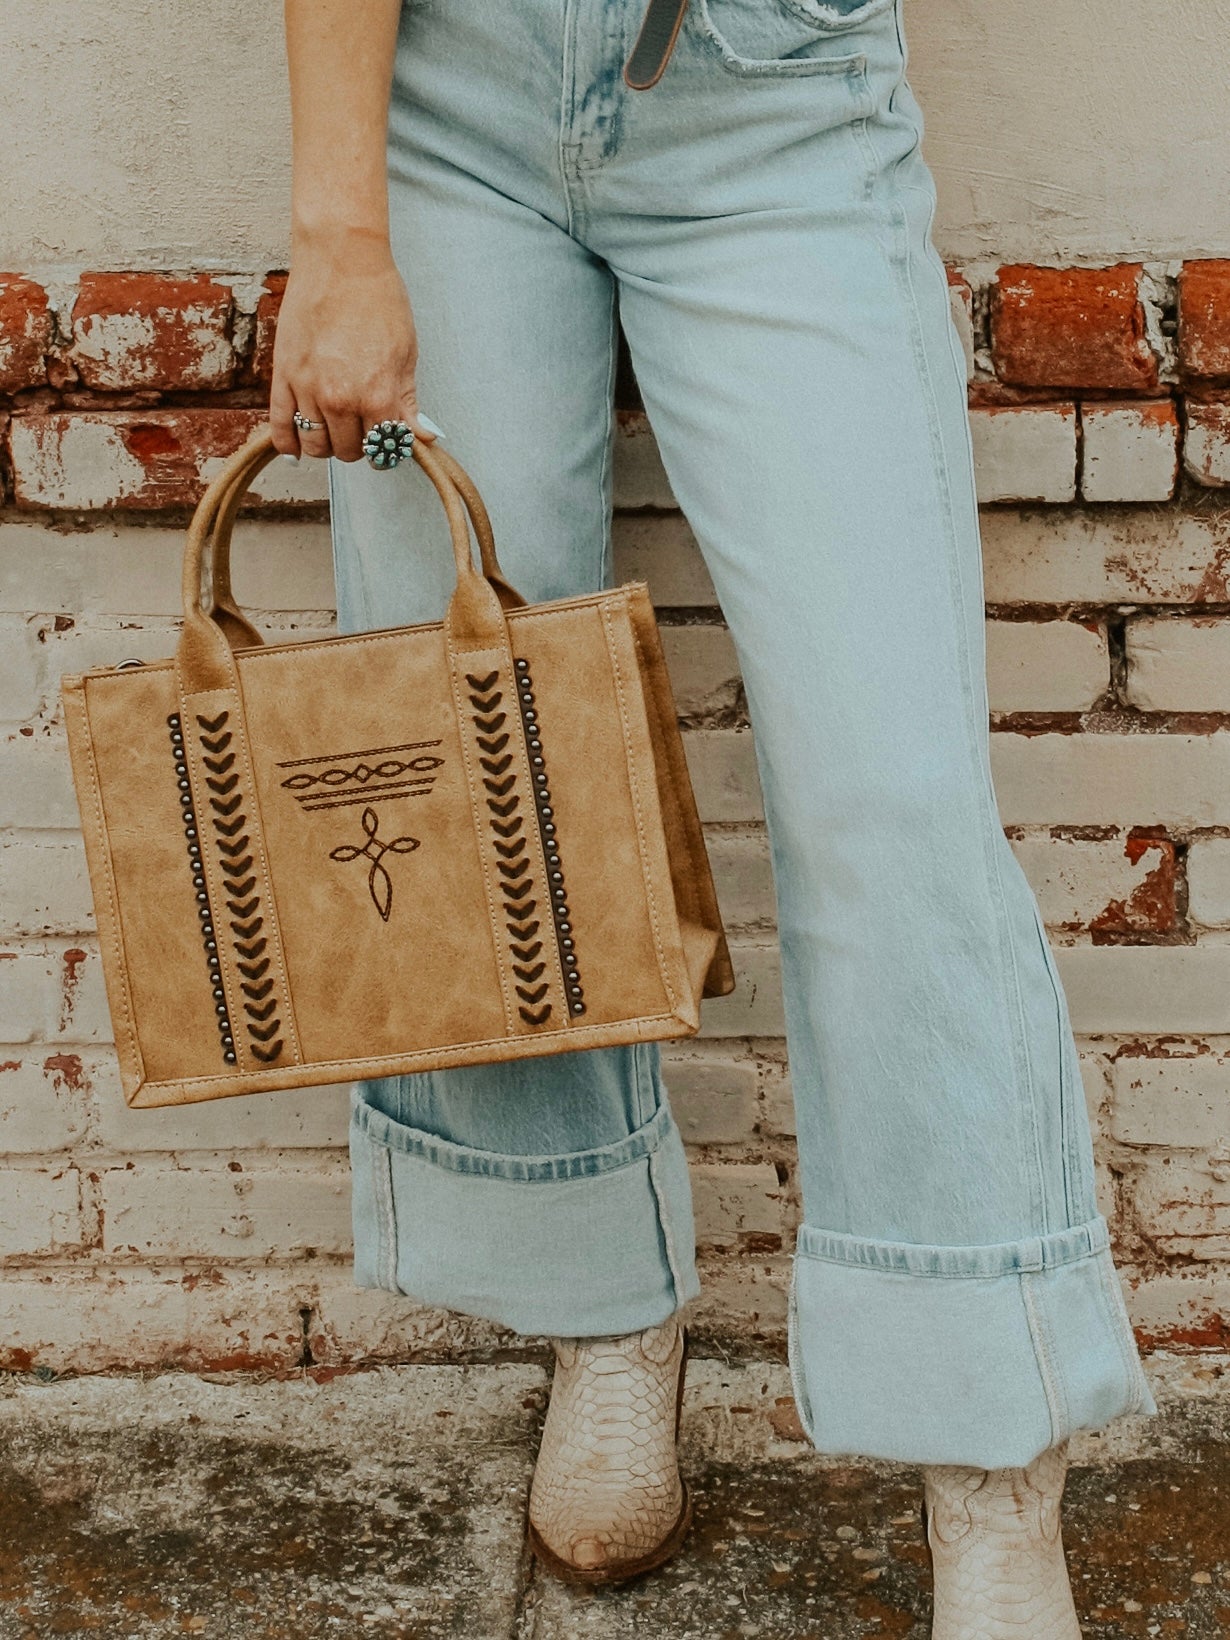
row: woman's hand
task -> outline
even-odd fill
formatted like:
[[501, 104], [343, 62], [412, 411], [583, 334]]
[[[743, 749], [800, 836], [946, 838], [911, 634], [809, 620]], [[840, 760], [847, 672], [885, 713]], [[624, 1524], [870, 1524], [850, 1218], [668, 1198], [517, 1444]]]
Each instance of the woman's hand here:
[[[270, 412], [274, 443], [284, 455], [334, 456], [346, 462], [361, 458], [364, 431], [379, 419], [402, 420], [429, 443], [434, 434], [419, 423], [415, 384], [417, 343], [410, 301], [386, 240], [377, 234], [342, 229], [297, 239], [276, 332]], [[291, 420], [296, 409], [320, 428], [300, 431]]]

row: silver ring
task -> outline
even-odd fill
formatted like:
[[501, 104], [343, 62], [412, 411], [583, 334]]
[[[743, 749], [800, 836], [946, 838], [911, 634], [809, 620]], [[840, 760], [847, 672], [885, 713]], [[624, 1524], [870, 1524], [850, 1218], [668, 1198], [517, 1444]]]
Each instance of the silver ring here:
[[318, 430], [325, 424], [310, 419], [297, 410], [293, 413], [292, 420], [295, 427], [304, 431]]
[[379, 470], [393, 467], [411, 455], [415, 436], [413, 430], [403, 421], [385, 420], [373, 424], [366, 432], [363, 442], [363, 453], [371, 465]]

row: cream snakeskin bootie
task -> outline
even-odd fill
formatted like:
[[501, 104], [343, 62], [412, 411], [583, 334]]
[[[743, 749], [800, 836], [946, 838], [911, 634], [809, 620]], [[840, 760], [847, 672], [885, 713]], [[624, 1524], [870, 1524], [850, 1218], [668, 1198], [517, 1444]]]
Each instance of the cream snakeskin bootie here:
[[529, 1498], [529, 1540], [538, 1559], [558, 1576], [587, 1583], [617, 1582], [659, 1566], [677, 1550], [690, 1524], [691, 1502], [679, 1472], [676, 1443], [686, 1361], [686, 1332], [674, 1317], [642, 1332], [606, 1338], [553, 1340], [556, 1366], [540, 1452]]
[[1066, 1446], [1047, 1450], [1025, 1468], [987, 1470], [959, 1467], [938, 1467], [925, 1470], [925, 1513], [933, 1560], [935, 1593], [933, 1640], [1081, 1640], [1062, 1546], [1060, 1508], [1067, 1466]]

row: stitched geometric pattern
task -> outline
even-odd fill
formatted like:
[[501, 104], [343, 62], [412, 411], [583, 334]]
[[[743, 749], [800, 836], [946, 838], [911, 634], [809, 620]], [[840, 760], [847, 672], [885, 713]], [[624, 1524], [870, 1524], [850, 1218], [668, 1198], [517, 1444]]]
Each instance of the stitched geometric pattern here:
[[506, 723], [508, 714], [500, 709], [504, 696], [497, 669], [482, 677], [466, 674], [480, 754], [479, 759], [497, 860], [497, 867], [520, 1016], [527, 1024], [537, 1027], [547, 1023], [552, 1013], [545, 963], [539, 959], [544, 945], [538, 937], [540, 925], [521, 806]]
[[386, 852], [409, 853], [420, 847], [420, 840], [409, 836], [396, 837], [386, 842], [377, 837], [379, 821], [376, 811], [370, 807], [364, 807], [360, 821], [367, 840], [363, 845], [342, 844], [330, 850], [330, 859], [346, 863], [362, 856], [369, 859], [368, 886], [370, 896], [382, 919], [387, 922], [391, 911], [393, 883], [381, 860]]
[[[271, 965], [256, 886], [257, 878], [252, 872], [254, 858], [233, 751], [229, 749], [234, 735], [226, 728], [230, 714], [225, 709], [214, 719], [196, 715], [201, 734], [202, 757], [220, 870], [223, 874], [225, 903], [244, 999], [244, 1024], [253, 1058], [268, 1064], [278, 1059], [283, 1049], [273, 978], [268, 972]], [[224, 1060], [229, 1064], [238, 1063], [233, 1034], [229, 1025], [224, 1040]]]
[[564, 976], [570, 1014], [577, 1016], [585, 1013], [584, 993], [576, 957], [574, 936], [551, 796], [529, 664], [525, 658], [515, 658], [515, 679], [518, 699], [530, 758], [532, 787], [548, 873], [548, 899], [553, 919], [559, 957]]
[[[364, 749], [279, 762], [276, 767], [299, 770], [281, 781], [282, 787], [291, 792], [305, 811], [365, 802], [370, 794], [411, 797], [428, 794], [445, 759], [428, 752], [442, 743], [438, 740]], [[408, 759], [391, 754], [414, 752], [419, 754]]]

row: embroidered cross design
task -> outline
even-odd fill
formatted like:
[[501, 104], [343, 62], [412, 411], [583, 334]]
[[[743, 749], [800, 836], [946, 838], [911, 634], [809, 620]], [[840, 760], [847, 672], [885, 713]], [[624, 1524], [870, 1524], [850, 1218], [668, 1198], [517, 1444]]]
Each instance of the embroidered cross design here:
[[348, 862], [364, 856], [369, 859], [368, 887], [371, 898], [382, 919], [387, 922], [391, 909], [393, 886], [389, 873], [383, 864], [383, 856], [389, 852], [408, 854], [420, 846], [419, 840], [409, 836], [396, 837], [386, 842], [377, 837], [379, 822], [377, 814], [370, 806], [362, 810], [361, 823], [367, 840], [363, 845], [341, 844], [330, 851], [330, 858], [340, 862]]

